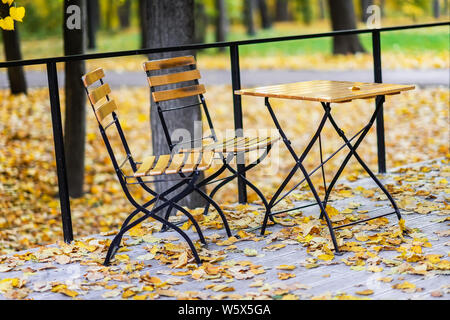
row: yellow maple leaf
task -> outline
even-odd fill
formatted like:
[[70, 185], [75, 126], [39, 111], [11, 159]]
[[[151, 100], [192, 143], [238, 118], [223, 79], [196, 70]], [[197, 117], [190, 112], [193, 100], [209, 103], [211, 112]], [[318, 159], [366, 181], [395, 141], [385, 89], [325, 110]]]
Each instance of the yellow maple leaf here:
[[373, 290], [369, 289], [366, 290], [360, 291], [355, 292], [357, 293], [355, 294], [362, 295], [371, 295], [375, 292]]
[[138, 225], [134, 227], [129, 231], [129, 235], [133, 237], [139, 237], [143, 236], [146, 232], [141, 226], [142, 225]]
[[398, 223], [399, 226], [401, 231], [404, 232], [406, 231], [405, 221], [404, 219], [400, 219]]
[[68, 288], [64, 288], [58, 291], [58, 292], [70, 297], [74, 298], [75, 297], [79, 295], [79, 293], [73, 290], [67, 289]]
[[334, 257], [334, 255], [330, 254], [321, 254], [316, 257], [321, 260], [328, 261], [332, 260]]
[[402, 282], [404, 283], [400, 283], [398, 284], [392, 285], [392, 288], [397, 289], [405, 290], [406, 289], [412, 289], [416, 288], [416, 285], [407, 281]]
[[4, 29], [5, 30], [14, 30], [14, 20], [9, 16], [8, 16], [3, 19], [0, 19], [0, 28]]
[[120, 255], [116, 255], [115, 258], [121, 262], [129, 261], [130, 259], [128, 255], [124, 254]]
[[10, 10], [10, 14], [11, 18], [17, 21], [22, 22], [24, 21], [22, 20], [25, 15], [25, 8], [23, 7], [11, 7]]
[[280, 265], [276, 267], [276, 269], [283, 270], [294, 270], [296, 267], [293, 265]]
[[280, 273], [277, 273], [279, 279], [282, 280], [287, 280], [287, 279], [296, 277], [296, 275], [291, 273], [284, 273], [278, 272]]
[[133, 291], [128, 289], [129, 290], [125, 290], [122, 295], [122, 298], [126, 299], [135, 295], [137, 294]]

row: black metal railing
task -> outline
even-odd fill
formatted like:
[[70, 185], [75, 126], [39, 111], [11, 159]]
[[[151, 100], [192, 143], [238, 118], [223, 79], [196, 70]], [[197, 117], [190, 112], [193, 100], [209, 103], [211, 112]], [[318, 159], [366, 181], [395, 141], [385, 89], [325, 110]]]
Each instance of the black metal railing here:
[[[139, 55], [147, 55], [156, 53], [228, 47], [230, 54], [231, 74], [233, 97], [234, 127], [237, 132], [242, 132], [243, 126], [243, 118], [241, 102], [241, 96], [233, 94], [235, 90], [241, 90], [241, 85], [239, 59], [239, 46], [276, 42], [332, 37], [340, 35], [367, 34], [372, 34], [372, 48], [374, 68], [374, 82], [382, 83], [381, 43], [380, 34], [384, 32], [433, 27], [450, 25], [450, 21], [434, 23], [400, 26], [375, 29], [346, 30], [322, 33], [258, 39], [202, 44], [196, 44], [174, 47], [132, 50], [115, 52], [98, 53], [14, 61], [0, 63], [0, 68], [36, 65], [46, 65], [51, 109], [54, 142], [58, 182], [64, 240], [70, 243], [73, 239], [73, 235], [66, 169], [63, 135], [56, 64], [74, 61], [110, 58]], [[381, 174], [386, 172], [384, 127], [383, 111], [376, 121], [377, 133], [378, 170]], [[247, 202], [247, 196], [244, 181], [238, 180], [239, 202], [243, 203]], [[243, 171], [244, 165], [240, 164], [238, 168], [239, 173]]]

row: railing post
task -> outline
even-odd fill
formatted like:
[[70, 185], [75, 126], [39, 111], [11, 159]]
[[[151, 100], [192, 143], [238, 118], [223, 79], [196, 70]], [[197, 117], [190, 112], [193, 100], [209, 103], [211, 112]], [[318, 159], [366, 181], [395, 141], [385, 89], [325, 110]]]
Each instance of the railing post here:
[[[230, 48], [231, 68], [233, 99], [234, 123], [235, 131], [237, 136], [242, 136], [243, 124], [242, 107], [241, 100], [241, 96], [235, 94], [235, 91], [241, 89], [240, 69], [239, 62], [239, 49], [237, 45], [231, 45]], [[238, 189], [239, 203], [247, 203], [247, 191], [245, 182], [239, 176], [238, 181]], [[237, 156], [237, 171], [245, 177], [245, 154], [240, 152]]]
[[[385, 143], [384, 120], [383, 104], [376, 120], [377, 144], [378, 165], [378, 169], [379, 173], [386, 173], [386, 166]], [[374, 83], [382, 83], [382, 76], [381, 53], [381, 49], [380, 30], [372, 30], [372, 45], [373, 49], [374, 71]], [[382, 97], [377, 97], [377, 104]]]
[[67, 179], [63, 134], [61, 117], [60, 102], [57, 71], [56, 64], [55, 62], [49, 62], [47, 65], [47, 70], [49, 93], [51, 109], [52, 123], [55, 152], [57, 172], [59, 192], [61, 212], [64, 240], [67, 244], [73, 241], [73, 234], [71, 217], [70, 202]]

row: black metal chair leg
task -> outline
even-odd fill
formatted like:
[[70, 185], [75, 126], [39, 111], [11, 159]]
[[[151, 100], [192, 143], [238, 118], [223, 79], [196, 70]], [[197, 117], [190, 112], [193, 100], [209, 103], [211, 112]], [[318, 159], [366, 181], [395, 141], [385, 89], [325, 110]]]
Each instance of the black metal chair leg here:
[[228, 237], [231, 237], [232, 235], [230, 228], [225, 215], [219, 205], [210, 197], [204, 192], [200, 189], [196, 187], [195, 190], [198, 193], [210, 204], [214, 207], [220, 216], [225, 228]]

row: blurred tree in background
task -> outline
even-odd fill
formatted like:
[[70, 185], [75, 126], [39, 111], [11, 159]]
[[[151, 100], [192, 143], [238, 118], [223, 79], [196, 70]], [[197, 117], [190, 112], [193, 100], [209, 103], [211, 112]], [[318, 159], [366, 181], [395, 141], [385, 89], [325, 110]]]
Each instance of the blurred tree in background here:
[[[64, 138], [66, 157], [67, 172], [69, 195], [77, 199], [83, 195], [85, 146], [86, 124], [86, 95], [80, 78], [86, 73], [85, 61], [79, 61], [65, 62], [65, 109]], [[64, 42], [64, 54], [69, 55], [84, 54], [86, 49], [86, 27], [87, 22], [86, 7], [86, 2], [91, 0], [64, 0], [64, 6], [61, 11], [64, 18], [62, 26]], [[79, 12], [73, 9], [74, 4], [80, 8]], [[80, 19], [78, 28], [77, 19]], [[78, 12], [82, 14], [77, 18]], [[70, 24], [73, 18], [73, 25]]]
[[[2, 34], [4, 47], [5, 57], [7, 61], [21, 60], [22, 56], [20, 44], [20, 39], [18, 27], [16, 21], [22, 22], [25, 15], [25, 7], [16, 7], [15, 3], [11, 0], [6, 2], [2, 1], [0, 4], [0, 27], [2, 30]], [[12, 67], [8, 69], [8, 77], [12, 94], [16, 94], [27, 93], [27, 86], [25, 77], [23, 67]]]

